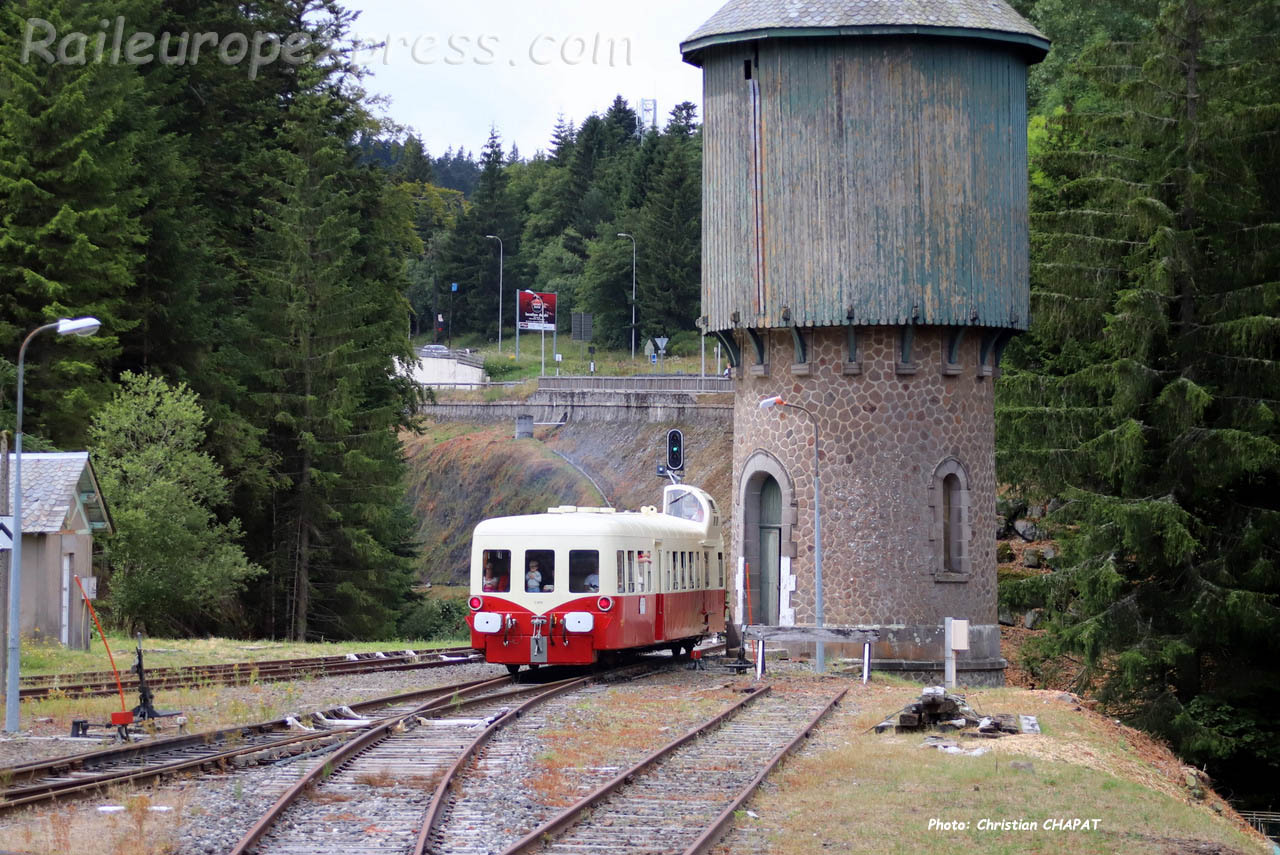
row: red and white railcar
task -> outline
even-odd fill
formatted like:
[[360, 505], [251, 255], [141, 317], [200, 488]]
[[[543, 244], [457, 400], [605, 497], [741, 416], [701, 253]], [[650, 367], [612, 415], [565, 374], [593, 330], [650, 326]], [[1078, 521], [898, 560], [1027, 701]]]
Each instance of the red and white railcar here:
[[636, 512], [618, 512], [610, 508], [559, 507], [542, 514], [489, 519], [474, 530], [471, 560], [469, 624], [474, 648], [483, 651], [488, 662], [506, 664], [513, 673], [521, 667], [548, 664], [587, 665], [625, 650], [663, 647], [691, 649], [702, 637], [725, 629], [725, 562], [720, 512], [707, 492], [683, 484], [664, 488], [662, 510], [647, 506]]

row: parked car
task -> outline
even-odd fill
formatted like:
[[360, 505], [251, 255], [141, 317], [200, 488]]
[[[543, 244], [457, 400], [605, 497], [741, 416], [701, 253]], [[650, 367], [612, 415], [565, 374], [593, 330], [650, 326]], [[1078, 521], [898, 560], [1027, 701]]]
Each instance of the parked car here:
[[433, 344], [423, 346], [419, 351], [421, 357], [436, 357], [448, 355], [450, 352], [449, 348], [443, 345]]

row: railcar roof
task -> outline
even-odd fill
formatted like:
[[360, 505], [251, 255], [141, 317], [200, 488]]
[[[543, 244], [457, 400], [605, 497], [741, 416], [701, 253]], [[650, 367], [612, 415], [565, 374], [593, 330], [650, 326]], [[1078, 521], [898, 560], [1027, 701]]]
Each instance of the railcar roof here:
[[677, 535], [700, 536], [706, 531], [704, 523], [687, 521], [667, 514], [574, 512], [570, 513], [550, 513], [494, 518], [479, 523], [474, 532], [475, 537], [500, 536], [559, 536], [569, 534], [579, 535], [652, 537], [658, 539]]

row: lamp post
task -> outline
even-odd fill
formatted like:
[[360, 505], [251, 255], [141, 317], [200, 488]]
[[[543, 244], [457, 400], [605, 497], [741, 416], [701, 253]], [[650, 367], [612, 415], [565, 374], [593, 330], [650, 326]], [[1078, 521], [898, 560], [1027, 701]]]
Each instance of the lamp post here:
[[500, 248], [500, 266], [499, 289], [498, 324], [498, 351], [500, 355], [502, 351], [502, 303], [503, 285], [504, 253], [505, 249], [502, 239], [495, 235], [487, 235], [486, 238], [498, 241]]
[[26, 349], [34, 337], [43, 331], [55, 330], [61, 335], [90, 336], [100, 328], [100, 322], [92, 317], [62, 320], [36, 328], [25, 338], [19, 350], [17, 366], [16, 412], [14, 462], [13, 538], [8, 596], [8, 638], [5, 731], [16, 733], [19, 729], [20, 606], [22, 522], [22, 457], [24, 366]]
[[[796, 409], [806, 413], [813, 424], [815, 444], [813, 466], [814, 496], [815, 613], [817, 626], [822, 627], [824, 621], [822, 562], [822, 547], [820, 517], [819, 429], [817, 419], [810, 410], [802, 406], [786, 402], [780, 395], [761, 400], [759, 406], [762, 410], [778, 406]], [[824, 671], [824, 644], [818, 640], [816, 647], [815, 665], [818, 674]]]
[[628, 233], [618, 233], [617, 237], [630, 239], [633, 244], [633, 283], [631, 301], [631, 358], [634, 363], [636, 350], [636, 275], [637, 245], [635, 237]]

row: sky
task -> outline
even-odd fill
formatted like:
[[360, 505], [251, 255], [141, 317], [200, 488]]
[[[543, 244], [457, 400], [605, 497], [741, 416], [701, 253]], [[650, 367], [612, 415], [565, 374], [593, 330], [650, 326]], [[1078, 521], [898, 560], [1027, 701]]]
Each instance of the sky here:
[[353, 29], [367, 41], [386, 42], [383, 49], [364, 53], [368, 91], [387, 100], [377, 109], [390, 120], [413, 129], [434, 156], [459, 145], [477, 154], [495, 125], [508, 149], [515, 142], [524, 158], [546, 148], [559, 113], [579, 124], [592, 112], [603, 113], [616, 95], [622, 94], [638, 112], [642, 98], [656, 99], [659, 125], [664, 125], [672, 107], [685, 100], [701, 105], [701, 72], [681, 61], [678, 44], [724, 5], [725, 0], [648, 0], [642, 3], [616, 3], [609, 0], [451, 0], [350, 0], [348, 7], [361, 13]]

